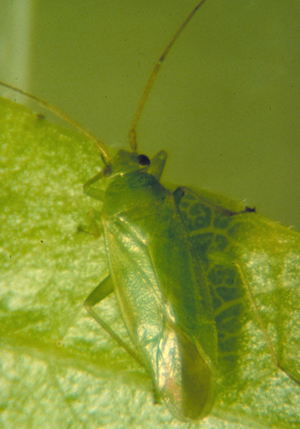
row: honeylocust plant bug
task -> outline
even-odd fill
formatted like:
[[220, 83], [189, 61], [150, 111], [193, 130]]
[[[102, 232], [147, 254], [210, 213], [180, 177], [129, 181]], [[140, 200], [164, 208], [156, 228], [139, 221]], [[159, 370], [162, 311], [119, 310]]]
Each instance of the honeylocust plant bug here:
[[[103, 328], [139, 362], [144, 366], [151, 376], [156, 390], [174, 416], [182, 420], [199, 419], [207, 415], [213, 404], [216, 373], [218, 343], [213, 298], [207, 282], [219, 276], [243, 278], [237, 267], [225, 262], [214, 261], [213, 268], [207, 269], [211, 245], [221, 252], [226, 245], [226, 228], [235, 224], [240, 217], [251, 210], [234, 211], [221, 208], [198, 196], [191, 190], [181, 187], [172, 192], [162, 186], [160, 182], [167, 156], [163, 150], [150, 161], [147, 156], [137, 154], [136, 130], [143, 108], [160, 67], [179, 35], [204, 1], [201, 1], [186, 19], [161, 56], [152, 73], [134, 119], [130, 133], [131, 151], [120, 151], [112, 160], [105, 145], [83, 131], [94, 140], [100, 151], [105, 167], [84, 185], [84, 190], [87, 195], [103, 202], [103, 209], [99, 216], [102, 222], [105, 236], [110, 274], [88, 297], [85, 304], [87, 309]], [[132, 350], [111, 330], [93, 309], [94, 305], [102, 300], [113, 291], [117, 293], [124, 320], [136, 349]], [[108, 181], [108, 187], [105, 193], [93, 186], [100, 178]], [[212, 225], [220, 230], [209, 244], [210, 229]], [[46, 102], [41, 103], [53, 110]]]

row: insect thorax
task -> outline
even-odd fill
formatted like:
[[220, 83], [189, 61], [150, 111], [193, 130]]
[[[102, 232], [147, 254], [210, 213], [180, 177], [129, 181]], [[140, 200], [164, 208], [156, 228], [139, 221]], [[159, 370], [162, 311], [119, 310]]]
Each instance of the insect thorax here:
[[138, 212], [139, 208], [156, 205], [159, 206], [167, 198], [171, 198], [171, 194], [153, 175], [141, 170], [115, 175], [109, 179], [109, 184], [105, 196], [102, 214], [105, 216], [110, 216], [121, 211], [126, 211], [134, 209]]

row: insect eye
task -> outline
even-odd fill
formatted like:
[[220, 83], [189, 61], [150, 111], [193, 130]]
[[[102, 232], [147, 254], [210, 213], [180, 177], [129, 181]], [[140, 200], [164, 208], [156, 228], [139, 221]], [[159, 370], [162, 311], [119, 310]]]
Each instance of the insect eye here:
[[149, 166], [150, 164], [150, 159], [145, 155], [141, 154], [137, 156], [137, 159], [140, 166]]

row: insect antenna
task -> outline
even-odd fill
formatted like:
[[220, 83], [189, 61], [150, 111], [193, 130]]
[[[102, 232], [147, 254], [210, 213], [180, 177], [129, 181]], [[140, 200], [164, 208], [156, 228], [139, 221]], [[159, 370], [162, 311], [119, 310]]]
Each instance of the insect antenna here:
[[86, 136], [95, 143], [101, 154], [101, 157], [105, 165], [109, 165], [111, 161], [110, 160], [110, 156], [106, 147], [101, 141], [97, 139], [90, 133], [74, 120], [65, 114], [60, 110], [51, 104], [46, 101], [39, 98], [25, 91], [1, 81], [0, 80], [0, 85], [12, 90], [31, 99], [35, 101], [43, 107], [55, 114], [58, 117], [69, 123], [72, 126]]
[[158, 61], [154, 67], [150, 76], [147, 84], [143, 94], [141, 98], [133, 121], [129, 133], [130, 144], [133, 151], [136, 152], [137, 150], [137, 133], [136, 128], [148, 97], [159, 71], [162, 64], [171, 49], [182, 32], [193, 17], [197, 11], [203, 4], [207, 0], [203, 0], [199, 2], [187, 17], [175, 34], [161, 55]]

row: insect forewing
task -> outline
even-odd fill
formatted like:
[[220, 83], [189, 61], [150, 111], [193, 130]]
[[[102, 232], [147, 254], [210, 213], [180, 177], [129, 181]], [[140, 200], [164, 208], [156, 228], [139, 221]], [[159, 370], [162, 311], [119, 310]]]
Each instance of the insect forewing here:
[[158, 353], [158, 383], [159, 391], [167, 406], [173, 414], [181, 420], [190, 419], [198, 419], [206, 416], [209, 412], [213, 404], [215, 383], [214, 376], [214, 371], [204, 358], [204, 352], [201, 353], [200, 347], [196, 347], [191, 339], [174, 327], [166, 327], [163, 337], [160, 342]]

